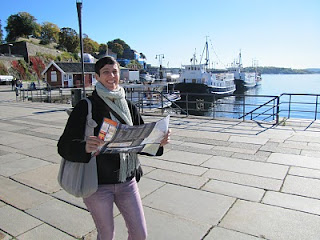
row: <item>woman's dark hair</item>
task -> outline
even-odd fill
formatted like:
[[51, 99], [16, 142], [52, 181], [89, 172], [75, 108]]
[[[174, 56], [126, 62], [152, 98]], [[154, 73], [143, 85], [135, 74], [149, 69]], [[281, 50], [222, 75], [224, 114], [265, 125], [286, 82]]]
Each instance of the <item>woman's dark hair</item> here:
[[119, 64], [114, 58], [110, 56], [105, 56], [107, 57], [104, 57], [98, 60], [95, 64], [95, 73], [97, 73], [100, 77], [100, 69], [104, 67], [104, 66], [108, 64], [112, 65], [117, 64], [119, 69], [120, 69], [120, 65]]

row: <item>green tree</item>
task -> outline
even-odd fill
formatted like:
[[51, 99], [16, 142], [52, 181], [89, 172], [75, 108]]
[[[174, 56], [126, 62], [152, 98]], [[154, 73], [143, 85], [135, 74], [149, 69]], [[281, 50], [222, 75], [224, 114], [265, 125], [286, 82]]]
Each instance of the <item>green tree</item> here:
[[107, 51], [108, 47], [108, 45], [106, 44], [100, 44], [99, 47], [99, 53], [102, 53]]
[[79, 38], [77, 33], [74, 29], [70, 28], [61, 28], [59, 35], [59, 43], [60, 47], [64, 48], [69, 52], [74, 53], [79, 51], [79, 47], [80, 43], [79, 42]]
[[40, 24], [36, 23], [34, 23], [34, 27], [32, 32], [32, 36], [35, 38], [40, 39], [41, 36], [41, 32], [42, 28]]
[[10, 15], [7, 20], [7, 27], [6, 25], [5, 29], [7, 32], [6, 40], [7, 42], [12, 41], [19, 37], [27, 37], [34, 34], [37, 26], [36, 25], [36, 20], [33, 16], [26, 12], [18, 12], [20, 13], [14, 15]]
[[99, 49], [99, 43], [98, 43], [95, 41], [89, 38], [88, 35], [84, 34], [83, 43], [84, 52], [87, 53], [93, 53], [98, 51]]
[[45, 45], [53, 42], [58, 43], [60, 30], [58, 26], [55, 24], [48, 22], [44, 22], [41, 27], [41, 35], [40, 40], [41, 38], [40, 44], [44, 44]]
[[107, 44], [112, 51], [117, 54], [118, 58], [122, 58], [123, 56], [124, 50], [130, 49], [130, 46], [123, 41], [124, 40], [118, 39], [114, 39], [116, 40], [111, 41], [110, 40]]
[[0, 19], [0, 44], [3, 43], [3, 34], [1, 21]]
[[112, 51], [113, 52], [117, 54], [118, 58], [121, 58], [123, 54], [124, 48], [123, 50], [123, 46], [118, 43], [114, 43], [108, 42], [108, 45], [109, 47]]

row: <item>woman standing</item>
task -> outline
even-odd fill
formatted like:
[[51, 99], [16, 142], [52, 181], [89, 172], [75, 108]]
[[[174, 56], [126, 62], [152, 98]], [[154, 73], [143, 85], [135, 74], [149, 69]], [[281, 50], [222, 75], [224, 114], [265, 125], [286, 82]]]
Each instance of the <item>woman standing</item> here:
[[[94, 220], [98, 234], [97, 240], [110, 240], [114, 239], [113, 203], [115, 203], [125, 220], [128, 231], [128, 239], [135, 240], [146, 239], [147, 235], [146, 223], [139, 191], [135, 177], [135, 171], [140, 165], [138, 158], [136, 153], [121, 153], [119, 154], [101, 154], [97, 156], [98, 188], [97, 192], [88, 197], [83, 199]], [[86, 141], [83, 141], [86, 121], [86, 117], [88, 112], [87, 102], [83, 100], [78, 103], [72, 112], [69, 118], [64, 131], [58, 142], [58, 151], [61, 156], [70, 161], [88, 163], [91, 157], [91, 153], [95, 151], [103, 142], [97, 137], [104, 117], [120, 122], [119, 117], [128, 125], [139, 125], [144, 123], [136, 107], [129, 101], [125, 99], [125, 93], [123, 88], [119, 86], [120, 76], [120, 70], [118, 62], [113, 57], [104, 57], [95, 64], [95, 76], [97, 80], [96, 88], [91, 97], [89, 97], [92, 103], [92, 117], [98, 124], [94, 131], [95, 135], [88, 137]], [[161, 142], [160, 147], [156, 155], [162, 155], [163, 151], [163, 146], [169, 142], [170, 134], [169, 130]]]

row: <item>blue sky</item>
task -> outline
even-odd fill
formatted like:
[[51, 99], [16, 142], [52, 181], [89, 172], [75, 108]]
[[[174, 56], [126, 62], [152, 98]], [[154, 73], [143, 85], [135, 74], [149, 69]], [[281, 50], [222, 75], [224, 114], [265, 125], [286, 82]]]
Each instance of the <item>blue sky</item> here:
[[[199, 61], [207, 35], [208, 39], [211, 63], [217, 68], [223, 68], [235, 60], [241, 48], [243, 65], [251, 67], [253, 60], [257, 60], [260, 66], [269, 66], [299, 68], [320, 68], [320, 0], [199, 0], [195, 1], [183, 0], [123, 0], [119, 1], [101, 0], [83, 0], [83, 32], [99, 43], [105, 43], [116, 38], [121, 38], [133, 49], [146, 55], [148, 62], [154, 65], [160, 65], [155, 55], [164, 54], [162, 65], [172, 67], [179, 67], [183, 64], [188, 64], [195, 51]], [[53, 1], [33, 0], [1, 0], [1, 6], [0, 17], [4, 34], [7, 18], [11, 15], [23, 11], [27, 12], [34, 16], [39, 24], [48, 21], [56, 24], [60, 27], [70, 27], [79, 32], [76, 7], [76, 0], [57, 0]]]

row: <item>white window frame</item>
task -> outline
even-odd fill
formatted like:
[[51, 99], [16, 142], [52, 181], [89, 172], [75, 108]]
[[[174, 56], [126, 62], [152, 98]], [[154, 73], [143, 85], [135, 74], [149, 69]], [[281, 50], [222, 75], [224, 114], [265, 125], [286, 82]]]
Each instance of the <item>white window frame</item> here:
[[57, 72], [55, 71], [51, 71], [51, 82], [57, 82]]

